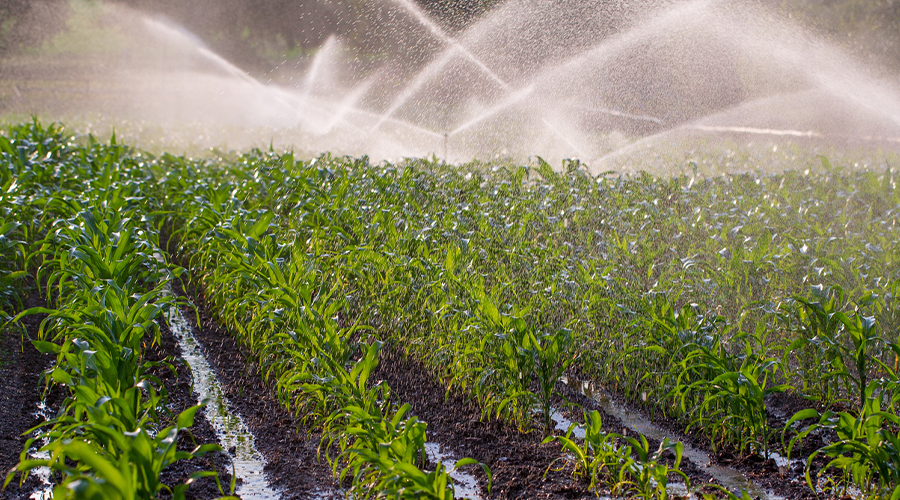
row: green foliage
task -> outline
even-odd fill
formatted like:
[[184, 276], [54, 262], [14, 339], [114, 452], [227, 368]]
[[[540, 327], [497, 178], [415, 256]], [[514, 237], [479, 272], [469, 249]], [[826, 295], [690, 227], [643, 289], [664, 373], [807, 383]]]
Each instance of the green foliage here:
[[[589, 486], [599, 498], [601, 481], [605, 481], [611, 491], [616, 494], [645, 499], [660, 498], [668, 498], [667, 487], [670, 475], [678, 476], [690, 491], [690, 482], [686, 474], [679, 470], [683, 446], [680, 442], [673, 443], [666, 438], [656, 450], [651, 452], [649, 443], [643, 435], [638, 438], [628, 437], [613, 433], [603, 433], [600, 414], [595, 410], [589, 415], [585, 415], [585, 437], [581, 444], [572, 437], [576, 424], [572, 424], [564, 436], [550, 436], [545, 439], [544, 443], [556, 440], [562, 442], [562, 450], [571, 454], [557, 459], [574, 464], [574, 474], [583, 479], [589, 480]], [[664, 463], [664, 455], [669, 451], [675, 455], [673, 466]], [[548, 467], [548, 472], [554, 466], [555, 462]]]
[[[645, 437], [641, 435], [639, 440], [632, 437], [622, 438], [631, 445], [625, 448], [628, 455], [634, 454], [634, 458], [629, 458], [625, 463], [625, 469], [631, 478], [619, 487], [635, 496], [646, 499], [657, 498], [667, 499], [667, 492], [668, 478], [670, 474], [676, 474], [683, 480], [688, 489], [690, 489], [690, 482], [686, 474], [678, 470], [681, 462], [683, 446], [680, 442], [672, 442], [667, 438], [661, 443], [657, 450], [651, 452], [650, 446]], [[670, 451], [675, 454], [674, 466], [670, 466], [662, 462], [664, 454]]]
[[[121, 401], [105, 399], [89, 409], [87, 421], [74, 417], [59, 417], [53, 420], [54, 427], [36, 438], [50, 441], [39, 450], [49, 453], [49, 459], [27, 459], [27, 450], [36, 439], [30, 439], [16, 469], [7, 476], [6, 485], [12, 480], [16, 471], [26, 473], [38, 467], [47, 467], [62, 474], [65, 479], [53, 489], [53, 498], [95, 499], [104, 498], [130, 500], [145, 498], [156, 498], [163, 490], [175, 497], [183, 499], [190, 482], [172, 488], [160, 482], [158, 478], [165, 467], [177, 461], [201, 457], [211, 451], [222, 451], [218, 445], [202, 445], [189, 452], [176, 450], [178, 433], [192, 427], [195, 413], [203, 406], [198, 405], [187, 409], [178, 416], [175, 425], [153, 432], [145, 427], [133, 427], [111, 416], [103, 407], [122, 405]], [[199, 471], [192, 474], [189, 481], [210, 476], [217, 478], [214, 472]]]
[[599, 498], [602, 482], [606, 482], [610, 489], [615, 489], [619, 485], [625, 483], [626, 469], [624, 465], [630, 458], [626, 447], [617, 445], [618, 434], [602, 432], [601, 415], [595, 410], [586, 416], [585, 437], [581, 444], [572, 437], [576, 424], [572, 424], [564, 436], [548, 436], [543, 442], [559, 441], [562, 445], [562, 450], [569, 453], [570, 457], [564, 456], [557, 459], [548, 467], [548, 471], [554, 466], [555, 462], [560, 461], [571, 462], [574, 466], [574, 474], [584, 480], [589, 480], [589, 487]]
[[[574, 370], [641, 405], [704, 435], [719, 449], [769, 454], [774, 416], [768, 407], [779, 392], [799, 394], [820, 412], [834, 412], [818, 428], [837, 433], [836, 414], [871, 416], [867, 393], [877, 394], [886, 415], [900, 409], [900, 307], [900, 242], [896, 221], [900, 205], [895, 172], [847, 172], [825, 163], [819, 171], [725, 175], [712, 178], [590, 175], [575, 161], [556, 172], [542, 160], [529, 167], [475, 163], [455, 166], [419, 159], [373, 165], [368, 160], [322, 156], [309, 161], [262, 150], [203, 162], [170, 155], [150, 158], [121, 145], [66, 141], [59, 129], [35, 124], [13, 128], [0, 139], [0, 218], [6, 252], [0, 264], [0, 291], [16, 289], [22, 271], [33, 269], [49, 298], [72, 296], [52, 307], [40, 346], [57, 354], [56, 378], [104, 385], [102, 394], [130, 401], [129, 415], [165, 418], [149, 389], [128, 393], [141, 380], [139, 348], [158, 334], [152, 317], [175, 304], [159, 288], [182, 272], [164, 263], [157, 232], [167, 234], [166, 255], [188, 267], [189, 283], [248, 351], [265, 379], [276, 386], [280, 402], [327, 437], [321, 452], [363, 497], [380, 491], [453, 493], [442, 468], [422, 463], [419, 444], [425, 428], [372, 374], [383, 348], [414, 358], [448, 388], [470, 396], [486, 418], [501, 418], [526, 431], [538, 426], [550, 432], [550, 405], [559, 376]], [[575, 458], [575, 468], [596, 490], [600, 475], [641, 496], [656, 495], [663, 469], [625, 467], [627, 461], [660, 462], [642, 441], [600, 437], [599, 419], [595, 446], [558, 439]], [[868, 434], [888, 443], [896, 430], [890, 418], [872, 418]], [[2, 309], [11, 316], [22, 296], [6, 294]], [[396, 452], [370, 447], [375, 435], [395, 444]], [[859, 472], [872, 486], [888, 471]], [[841, 458], [827, 474], [855, 467]], [[105, 356], [91, 342], [119, 356]], [[870, 452], [871, 462], [890, 459]], [[137, 367], [135, 381], [123, 374]]]
[[810, 473], [811, 464], [817, 456], [822, 455], [832, 459], [819, 473], [819, 478], [832, 467], [841, 470], [846, 483], [855, 485], [865, 491], [871, 491], [885, 498], [900, 499], [900, 419], [896, 414], [882, 411], [884, 393], [876, 394], [876, 384], [870, 384], [866, 391], [865, 404], [858, 415], [848, 412], [827, 411], [821, 414], [811, 409], [798, 412], [786, 423], [785, 432], [796, 422], [812, 418], [819, 420], [800, 431], [790, 442], [788, 449], [789, 454], [795, 444], [813, 432], [825, 430], [833, 431], [838, 439], [811, 454], [807, 462], [806, 479], [811, 488], [816, 488]]
[[[687, 385], [679, 385], [674, 391], [679, 397], [682, 412], [690, 416], [692, 426], [697, 426], [710, 437], [713, 448], [726, 444], [736, 445], [741, 453], [751, 446], [768, 458], [770, 429], [765, 402], [770, 395], [788, 390], [789, 385], [771, 385], [771, 380], [775, 378], [779, 364], [775, 358], [761, 358], [754, 353], [749, 342], [745, 346], [745, 353], [742, 357], [721, 356], [705, 350], [694, 351], [685, 361], [685, 374], [693, 374], [695, 381]], [[694, 406], [689, 410], [688, 401]]]
[[[126, 159], [129, 150], [113, 143], [106, 147], [90, 139], [87, 147], [75, 147], [56, 127], [43, 128], [36, 123], [12, 131], [12, 139], [0, 138], [0, 153], [10, 169], [10, 180], [4, 177], [5, 189], [4, 201], [14, 200], [7, 213], [24, 221], [3, 226], [4, 238], [16, 232], [22, 239], [9, 246], [16, 249], [11, 260], [19, 267], [37, 266], [37, 285], [46, 285], [48, 308], [32, 308], [16, 314], [13, 323], [30, 314], [46, 314], [37, 338], [31, 340], [39, 351], [56, 355], [55, 363], [44, 373], [46, 383], [62, 386], [67, 396], [54, 417], [38, 426], [39, 436], [28, 441], [16, 468], [7, 475], [4, 488], [20, 473], [22, 482], [36, 467], [48, 467], [59, 474], [60, 481], [53, 490], [56, 498], [155, 498], [162, 492], [181, 499], [193, 479], [217, 475], [213, 472], [199, 472], [183, 484], [172, 486], [159, 481], [163, 468], [177, 461], [195, 458], [220, 448], [216, 445], [202, 445], [190, 452], [176, 449], [178, 434], [189, 430], [200, 405], [172, 416], [167, 392], [155, 372], [163, 368], [175, 373], [172, 359], [150, 363], [144, 355], [145, 348], [159, 341], [159, 324], [167, 310], [179, 304], [167, 290], [170, 282], [182, 269], [166, 264], [158, 247], [153, 202], [143, 194], [140, 179], [147, 180], [134, 162]], [[28, 459], [29, 446], [38, 439], [46, 442], [41, 449], [51, 456], [47, 460]], [[87, 191], [77, 196], [68, 188], [78, 186]], [[18, 271], [0, 277], [6, 279], [25, 273]]]

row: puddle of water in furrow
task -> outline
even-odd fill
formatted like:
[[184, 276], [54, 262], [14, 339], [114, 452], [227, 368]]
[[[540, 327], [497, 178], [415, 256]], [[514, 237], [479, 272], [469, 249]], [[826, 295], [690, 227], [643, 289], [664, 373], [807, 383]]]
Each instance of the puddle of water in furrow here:
[[424, 446], [425, 452], [429, 460], [434, 463], [439, 462], [444, 465], [454, 483], [454, 498], [474, 500], [483, 500], [476, 478], [468, 472], [454, 468], [457, 460], [451, 452], [442, 452], [438, 443], [430, 442], [426, 442]]
[[205, 412], [218, 437], [219, 443], [231, 456], [238, 483], [235, 493], [245, 500], [271, 500], [280, 498], [280, 494], [269, 485], [264, 473], [265, 459], [255, 447], [253, 434], [248, 430], [240, 416], [230, 411], [228, 401], [216, 377], [194, 337], [190, 326], [179, 311], [174, 308], [169, 311], [167, 318], [170, 328], [177, 339], [182, 352], [182, 357], [190, 366], [194, 381], [194, 389], [200, 401], [207, 400]]
[[[572, 427], [572, 436], [581, 440], [585, 439], [586, 433], [585, 426], [576, 424], [565, 416], [561, 414], [559, 410], [552, 410], [551, 417], [555, 424], [555, 429], [567, 432], [570, 427]], [[693, 494], [684, 483], [674, 482], [666, 484], [666, 491], [674, 498], [692, 498]], [[611, 497], [599, 497], [599, 500], [615, 500]]]
[[[613, 402], [605, 392], [596, 388], [589, 382], [574, 383], [570, 384], [565, 376], [560, 380], [573, 389], [596, 401], [606, 413], [617, 418], [627, 427], [631, 430], [658, 441], [663, 441], [666, 437], [673, 441], [678, 437], [655, 425], [639, 413], [626, 408]], [[753, 499], [768, 500], [781, 500], [785, 498], [768, 492], [743, 476], [740, 472], [730, 468], [713, 464], [708, 454], [683, 442], [683, 458], [702, 468], [723, 486], [732, 491], [737, 492], [744, 489]], [[558, 428], [563, 424], [557, 424]]]
[[[28, 499], [35, 500], [50, 500], [52, 496], [53, 485], [50, 480], [51, 472], [48, 467], [40, 467], [33, 470], [31, 474], [41, 481], [42, 485], [32, 492]], [[51, 458], [49, 452], [36, 451], [48, 442], [46, 438], [38, 442], [34, 442], [32, 450], [28, 453], [31, 459], [46, 460]], [[51, 411], [44, 401], [38, 402], [37, 409], [34, 415], [46, 422], [51, 418]], [[34, 435], [35, 438], [43, 431], [37, 430]]]

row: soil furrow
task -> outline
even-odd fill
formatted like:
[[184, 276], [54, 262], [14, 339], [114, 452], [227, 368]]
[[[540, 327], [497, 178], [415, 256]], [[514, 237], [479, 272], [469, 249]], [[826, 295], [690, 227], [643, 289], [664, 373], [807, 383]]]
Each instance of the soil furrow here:
[[[0, 487], [8, 471], [15, 467], [28, 437], [22, 434], [42, 421], [36, 413], [42, 395], [41, 372], [49, 366], [53, 356], [40, 354], [27, 339], [36, 336], [44, 315], [34, 315], [23, 318], [22, 323], [26, 329], [26, 337], [19, 328], [11, 328], [2, 333], [2, 344], [0, 344], [0, 474]], [[19, 488], [18, 477], [4, 490], [0, 492], [0, 500], [27, 499], [34, 490], [41, 486], [41, 482], [32, 476]], [[45, 302], [38, 293], [32, 293], [23, 305], [27, 308], [45, 306]]]
[[[177, 378], [172, 377], [170, 369], [160, 367], [154, 371], [160, 377], [169, 393], [169, 408], [176, 416], [184, 410], [197, 404], [197, 398], [193, 391], [192, 378], [189, 367], [181, 359], [177, 341], [169, 329], [163, 323], [162, 328], [161, 344], [148, 350], [147, 355], [148, 361], [162, 361], [170, 357], [175, 360], [173, 364], [177, 373]], [[185, 461], [179, 461], [163, 470], [161, 478], [165, 484], [180, 484], [186, 481], [192, 473], [203, 470], [214, 470], [219, 473], [221, 485], [227, 495], [231, 479], [231, 460], [224, 452], [213, 452], [204, 457]], [[178, 444], [180, 449], [190, 450], [201, 444], [217, 443], [216, 435], [204, 412], [200, 411], [196, 415], [189, 433], [179, 433]], [[202, 499], [212, 499], [223, 495], [213, 478], [202, 478], [195, 481], [186, 492], [187, 498]]]
[[[628, 401], [623, 395], [612, 393], [617, 404], [631, 412], [639, 414], [654, 425], [664, 430], [672, 436], [708, 454], [715, 465], [732, 469], [738, 472], [761, 488], [769, 492], [778, 498], [789, 500], [810, 500], [822, 497], [816, 495], [805, 482], [803, 464], [797, 463], [789, 470], [781, 469], [773, 459], [765, 460], [760, 455], [752, 455], [741, 457], [729, 451], [713, 451], [707, 438], [695, 430], [685, 434], [684, 424], [674, 418], [650, 419], [645, 408]], [[797, 411], [792, 408], [800, 408], [799, 403], [783, 395], [778, 401], [788, 411]], [[809, 445], [820, 441], [814, 437], [806, 445], [806, 450], [810, 450]], [[823, 460], [817, 460], [813, 470], [813, 474], [821, 465]], [[779, 435], [781, 427], [772, 422]], [[806, 457], [795, 450], [795, 456]]]
[[[43, 421], [35, 413], [42, 396], [41, 373], [53, 362], [53, 356], [39, 353], [28, 340], [37, 337], [41, 321], [46, 315], [27, 315], [22, 321], [27, 333], [14, 329], [3, 333], [0, 354], [0, 385], [2, 392], [0, 399], [0, 468], [4, 475], [17, 464], [28, 437], [21, 434]], [[212, 453], [203, 458], [189, 461], [181, 461], [164, 470], [161, 478], [164, 483], [172, 485], [186, 481], [193, 472], [204, 470], [217, 470], [226, 493], [230, 480], [230, 461], [225, 453]], [[175, 374], [167, 368], [158, 368], [153, 371], [162, 381], [169, 395], [169, 408], [175, 415], [197, 402], [193, 395], [189, 368], [182, 363], [174, 362]], [[215, 443], [216, 436], [202, 412], [197, 414], [190, 434], [182, 433], [179, 437], [179, 448], [191, 451], [197, 444]], [[179, 352], [174, 338], [164, 325], [161, 344], [153, 346], [146, 352], [147, 361], [161, 361], [171, 356], [177, 360]], [[31, 475], [20, 488], [17, 477], [0, 495], [0, 500], [26, 499], [43, 484]], [[222, 495], [214, 479], [204, 478], [194, 482], [185, 494], [188, 499], [212, 499]], [[36, 292], [25, 301], [25, 308], [45, 307], [45, 302]], [[64, 397], [61, 391], [51, 391], [49, 405], [56, 410]]]
[[[317, 460], [319, 436], [303, 426], [275, 397], [274, 390], [263, 381], [254, 364], [247, 362], [248, 353], [218, 325], [200, 305], [200, 326], [196, 321], [196, 315], [191, 311], [185, 311], [184, 316], [194, 330], [194, 335], [221, 385], [235, 412], [240, 414], [245, 424], [254, 435], [257, 448], [267, 461], [265, 471], [272, 486], [281, 492], [283, 500], [316, 498], [323, 499], [340, 499], [339, 489], [326, 462]], [[194, 296], [195, 303], [203, 305], [203, 301]], [[176, 286], [176, 292], [183, 294], [183, 290]]]
[[[383, 379], [391, 388], [396, 400], [411, 404], [413, 413], [428, 423], [429, 440], [434, 441], [451, 450], [459, 457], [472, 457], [489, 466], [493, 475], [491, 498], [508, 499], [561, 499], [594, 497], [585, 484], [574, 480], [570, 469], [545, 473], [553, 461], [560, 456], [558, 444], [541, 444], [542, 436], [540, 432], [521, 433], [512, 426], [495, 419], [481, 419], [481, 412], [468, 398], [454, 392], [446, 396], [446, 391], [421, 364], [406, 358], [394, 349], [384, 348], [378, 368], [372, 375], [373, 380]], [[471, 469], [484, 491], [487, 485], [485, 476], [479, 470]]]

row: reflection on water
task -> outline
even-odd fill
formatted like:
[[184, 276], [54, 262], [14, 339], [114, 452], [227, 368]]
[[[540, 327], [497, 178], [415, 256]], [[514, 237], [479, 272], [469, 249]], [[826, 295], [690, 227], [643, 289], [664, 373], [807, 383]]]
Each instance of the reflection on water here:
[[426, 454], [430, 462], [435, 463], [441, 462], [449, 472], [449, 476], [453, 481], [455, 493], [453, 497], [457, 498], [473, 500], [482, 500], [483, 498], [480, 493], [476, 478], [467, 472], [462, 470], [454, 469], [456, 460], [450, 452], [442, 452], [438, 443], [430, 442], [425, 442], [424, 449]]
[[194, 389], [199, 401], [207, 401], [205, 412], [217, 435], [219, 443], [231, 456], [238, 483], [235, 493], [243, 499], [271, 500], [280, 498], [280, 494], [269, 485], [264, 473], [265, 459], [255, 447], [253, 435], [247, 428], [239, 415], [229, 410], [229, 403], [222, 389], [193, 334], [190, 326], [179, 311], [173, 308], [168, 312], [167, 319], [173, 333], [177, 339], [182, 352], [182, 357], [190, 366], [194, 382]]
[[[50, 480], [51, 476], [51, 470], [47, 467], [39, 467], [31, 471], [31, 475], [35, 477], [41, 481], [42, 485], [35, 490], [28, 498], [32, 500], [50, 500], [52, 497], [52, 492], [53, 486]], [[48, 443], [48, 437], [34, 443], [32, 448], [29, 452], [30, 459], [45, 460], [50, 459], [50, 454], [45, 451], [37, 451], [39, 448]], [[45, 422], [53, 417], [50, 409], [44, 401], [39, 401], [35, 415]], [[37, 437], [43, 430], [35, 430], [34, 437]]]
[[713, 464], [708, 454], [685, 443], [678, 436], [655, 425], [648, 419], [638, 412], [629, 409], [612, 401], [608, 394], [600, 388], [595, 386], [591, 382], [573, 380], [563, 377], [562, 382], [572, 389], [596, 401], [606, 413], [619, 419], [628, 429], [660, 442], [667, 438], [673, 441], [682, 441], [683, 447], [683, 458], [689, 460], [709, 474], [717, 482], [731, 491], [736, 492], [744, 489], [753, 499], [768, 500], [783, 500], [783, 497], [769, 493], [745, 477], [739, 472], [731, 468]]

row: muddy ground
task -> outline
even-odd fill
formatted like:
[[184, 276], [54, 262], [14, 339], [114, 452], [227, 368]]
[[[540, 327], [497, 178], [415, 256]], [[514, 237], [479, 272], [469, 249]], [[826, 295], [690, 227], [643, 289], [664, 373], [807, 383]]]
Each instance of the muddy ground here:
[[[634, 412], [642, 414], [644, 418], [684, 443], [709, 455], [715, 465], [726, 467], [737, 471], [750, 481], [768, 493], [780, 499], [791, 500], [821, 500], [833, 497], [824, 494], [816, 495], [808, 486], [804, 479], [805, 466], [799, 462], [790, 467], [780, 468], [774, 459], [764, 460], [762, 456], [747, 454], [742, 456], [727, 450], [716, 451], [712, 449], [708, 438], [695, 430], [686, 433], [684, 423], [675, 419], [667, 418], [649, 418], [647, 408], [628, 401], [623, 394], [612, 393], [612, 398], [618, 405], [623, 406]], [[768, 402], [767, 407], [791, 416], [795, 412], [809, 407], [804, 400], [796, 396], [782, 395]], [[770, 416], [770, 425], [772, 430], [771, 445], [773, 451], [780, 448], [780, 438], [786, 419]], [[822, 446], [821, 438], [811, 437], [795, 447], [793, 458], [808, 456], [814, 450], [813, 446]], [[702, 466], [685, 465], [686, 459], [681, 468], [689, 474], [694, 485], [701, 484], [694, 480], [694, 473], [705, 482], [711, 480]], [[825, 460], [817, 459], [811, 471], [813, 477], [824, 464]], [[613, 426], [610, 432], [620, 432]], [[604, 417], [604, 428], [608, 427]], [[785, 439], [790, 440], [790, 433]]]
[[[372, 375], [372, 381], [384, 380], [391, 388], [394, 400], [411, 405], [413, 414], [428, 423], [429, 440], [440, 444], [443, 450], [450, 449], [457, 458], [472, 457], [488, 465], [493, 475], [491, 498], [506, 499], [554, 499], [595, 498], [587, 483], [573, 478], [571, 465], [556, 471], [548, 469], [560, 456], [558, 443], [542, 444], [543, 434], [538, 430], [523, 434], [513, 426], [491, 418], [483, 418], [477, 407], [462, 394], [447, 391], [421, 364], [406, 358], [398, 349], [385, 345], [378, 368]], [[202, 328], [197, 328], [192, 314], [185, 314], [195, 326], [195, 333], [227, 394], [256, 436], [258, 446], [269, 462], [267, 471], [277, 487], [290, 494], [335, 486], [326, 465], [315, 463], [314, 449], [319, 438], [313, 432], [308, 439], [298, 438], [294, 428], [302, 437], [311, 432], [278, 405], [272, 389], [261, 382], [254, 365], [246, 362], [249, 354], [216, 325], [203, 304], [202, 296], [189, 294], [199, 306]], [[789, 499], [809, 499], [815, 497], [797, 475], [781, 474], [773, 461], [751, 460], [733, 460], [722, 454], [720, 464], [735, 467], [767, 490]], [[601, 411], [605, 428], [612, 432], [627, 432], [619, 420], [605, 413], [595, 401], [559, 383], [557, 405], [573, 408], [563, 412], [574, 421], [581, 421], [581, 409]], [[682, 467], [696, 487], [711, 480], [703, 468], [684, 460]], [[488, 478], [476, 467], [470, 466], [470, 470], [485, 490]], [[699, 448], [707, 448], [700, 439], [692, 438]], [[245, 397], [248, 392], [255, 396], [251, 401]], [[704, 487], [703, 492], [714, 493], [713, 489]], [[668, 426], [679, 425], [671, 421]]]
[[[573, 478], [571, 465], [556, 471], [548, 469], [560, 456], [558, 443], [542, 444], [543, 434], [538, 430], [526, 434], [503, 422], [487, 418], [462, 394], [446, 391], [422, 365], [405, 357], [399, 350], [386, 345], [373, 380], [383, 380], [391, 387], [396, 401], [410, 403], [413, 413], [428, 423], [429, 439], [452, 451], [457, 458], [472, 457], [490, 466], [493, 476], [492, 499], [567, 499], [596, 497], [585, 482]], [[216, 325], [199, 294], [190, 294], [199, 307], [200, 324], [192, 310], [184, 314], [233, 407], [256, 438], [256, 446], [268, 461], [265, 471], [272, 485], [282, 492], [284, 499], [342, 498], [327, 462], [316, 459], [320, 438], [277, 402], [272, 386], [263, 382], [249, 356], [229, 335]], [[20, 434], [40, 422], [33, 414], [41, 395], [39, 376], [52, 360], [38, 353], [20, 334], [4, 333], [0, 377], [4, 390], [0, 402], [0, 466], [7, 471], [16, 464], [25, 440]], [[773, 461], [743, 460], [721, 453], [716, 460], [739, 470], [769, 491], [790, 499], [815, 498], [796, 471], [779, 470]], [[623, 432], [622, 422], [604, 413], [596, 402], [560, 384], [557, 405], [570, 404], [567, 416], [580, 422], [581, 409], [601, 411], [605, 428], [612, 432]], [[158, 371], [170, 392], [171, 407], [176, 412], [196, 402], [186, 365], [177, 362], [177, 377], [165, 370]], [[228, 457], [221, 453], [165, 470], [164, 479], [171, 484], [184, 480], [192, 471], [214, 468], [220, 471], [225, 486], [230, 482]], [[177, 355], [177, 346], [171, 333], [164, 326], [162, 343], [147, 353], [153, 361]], [[188, 489], [189, 498], [215, 498], [220, 494], [213, 480], [204, 480]], [[215, 433], [201, 412], [192, 434], [198, 442], [215, 442]], [[20, 489], [13, 485], [0, 495], [0, 499], [27, 498], [38, 484], [32, 478]], [[681, 465], [696, 487], [711, 480], [702, 468], [686, 462]], [[35, 335], [41, 318], [36, 316], [25, 319], [29, 335]], [[485, 489], [487, 477], [473, 466], [470, 470]], [[698, 448], [709, 448], [699, 437], [686, 436]], [[187, 449], [193, 446], [188, 436], [182, 436], [182, 446]], [[776, 400], [778, 407], [787, 407], [796, 402]], [[664, 427], [677, 428], [675, 422], [656, 422]], [[30, 298], [28, 306], [40, 305], [40, 298]]]
[[[6, 477], [8, 471], [17, 464], [28, 437], [22, 434], [41, 423], [43, 419], [37, 417], [38, 404], [41, 399], [42, 389], [39, 382], [41, 372], [50, 365], [52, 357], [38, 352], [28, 340], [27, 335], [36, 335], [43, 315], [25, 317], [23, 323], [27, 330], [27, 334], [19, 329], [12, 329], [2, 332], [2, 343], [0, 343], [0, 475], [0, 486]], [[31, 476], [19, 489], [17, 479], [7, 488], [0, 492], [0, 500], [27, 498], [42, 482]], [[25, 300], [25, 308], [44, 306], [44, 302], [37, 293]]]
[[[240, 414], [247, 428], [254, 434], [256, 447], [267, 461], [265, 471], [272, 486], [281, 491], [283, 500], [318, 498], [322, 500], [343, 498], [338, 494], [339, 488], [323, 455], [321, 462], [317, 458], [320, 436], [307, 428], [277, 401], [273, 387], [264, 383], [253, 362], [248, 362], [249, 353], [232, 338], [216, 325], [203, 305], [202, 297], [193, 294], [194, 303], [199, 304], [200, 324], [196, 321], [197, 315], [192, 311], [185, 311], [184, 316], [194, 330], [194, 335], [231, 404], [230, 409]], [[183, 293], [180, 287], [176, 287], [176, 292]]]
[[[41, 382], [41, 373], [53, 363], [53, 356], [41, 354], [32, 345], [28, 338], [37, 338], [39, 327], [45, 315], [34, 315], [23, 318], [24, 332], [15, 329], [3, 332], [0, 353], [0, 386], [2, 390], [0, 397], [0, 469], [4, 477], [17, 464], [28, 437], [24, 433], [45, 420], [37, 414], [38, 403], [42, 398], [44, 387]], [[175, 339], [164, 326], [161, 344], [153, 346], [146, 353], [148, 361], [161, 361], [169, 358], [176, 373], [168, 369], [158, 369], [154, 371], [163, 382], [169, 395], [169, 407], [174, 415], [197, 403], [196, 395], [192, 393], [190, 371], [186, 365], [177, 361], [180, 356]], [[217, 470], [225, 493], [231, 481], [229, 458], [223, 453], [212, 453], [203, 458], [175, 463], [165, 470], [162, 479], [165, 484], [175, 485], [185, 482], [193, 472], [203, 470]], [[216, 442], [216, 436], [203, 412], [199, 412], [190, 433], [182, 433], [179, 437], [179, 448], [190, 451], [198, 444]], [[20, 487], [18, 477], [4, 490], [0, 492], [0, 500], [26, 499], [43, 484], [31, 475]], [[187, 499], [211, 499], [222, 495], [213, 478], [203, 478], [195, 482], [187, 491]], [[50, 391], [46, 401], [52, 410], [58, 409], [65, 396], [63, 390]], [[46, 306], [44, 300], [35, 292], [24, 303], [25, 308]]]

